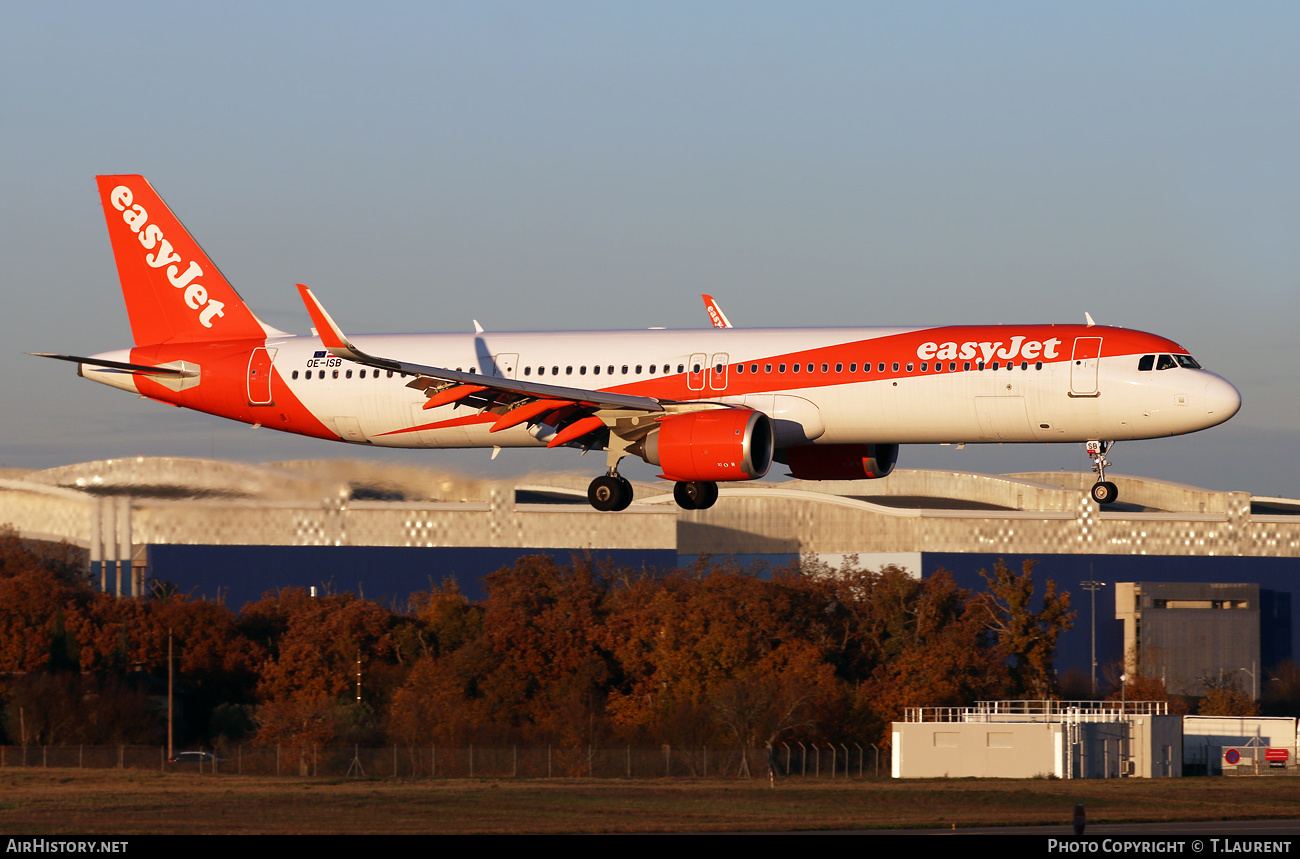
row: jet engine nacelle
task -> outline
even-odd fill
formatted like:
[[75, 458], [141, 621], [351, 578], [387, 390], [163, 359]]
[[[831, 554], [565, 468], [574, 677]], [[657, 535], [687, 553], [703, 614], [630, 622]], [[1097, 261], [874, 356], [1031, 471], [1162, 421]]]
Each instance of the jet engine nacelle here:
[[772, 463], [774, 435], [771, 421], [765, 413], [743, 408], [723, 408], [668, 416], [659, 421], [657, 427], [640, 443], [638, 452], [647, 462], [662, 467], [664, 477], [678, 481], [735, 481], [762, 478]]
[[835, 445], [804, 445], [782, 449], [778, 457], [788, 465], [792, 477], [807, 480], [844, 480], [881, 478], [890, 475], [897, 461], [899, 444], [839, 444]]

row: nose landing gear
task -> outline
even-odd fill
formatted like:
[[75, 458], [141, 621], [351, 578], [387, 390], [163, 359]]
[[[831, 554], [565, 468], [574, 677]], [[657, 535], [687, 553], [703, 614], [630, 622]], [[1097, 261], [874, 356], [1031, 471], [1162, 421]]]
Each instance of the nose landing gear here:
[[1116, 501], [1118, 497], [1118, 490], [1115, 484], [1105, 480], [1105, 469], [1113, 464], [1106, 459], [1106, 454], [1113, 446], [1114, 442], [1096, 441], [1088, 441], [1086, 445], [1087, 454], [1093, 460], [1092, 469], [1097, 475], [1097, 482], [1091, 487], [1090, 496], [1100, 505], [1107, 505]]

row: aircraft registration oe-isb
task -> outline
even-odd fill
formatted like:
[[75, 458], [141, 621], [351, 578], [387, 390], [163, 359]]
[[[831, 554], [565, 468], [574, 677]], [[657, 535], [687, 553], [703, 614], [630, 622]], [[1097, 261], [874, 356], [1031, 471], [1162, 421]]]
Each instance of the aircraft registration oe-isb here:
[[714, 327], [704, 329], [567, 332], [483, 332], [412, 335], [346, 335], [306, 286], [297, 287], [315, 327], [311, 336], [290, 335], [259, 320], [142, 176], [97, 177], [135, 346], [89, 357], [40, 354], [78, 363], [78, 375], [152, 399], [267, 428], [354, 444], [415, 448], [565, 447], [606, 452], [606, 471], [591, 482], [588, 499], [599, 510], [623, 510], [634, 500], [632, 486], [616, 469], [625, 456], [642, 457], [675, 484], [674, 497], [683, 509], [708, 509], [718, 498], [717, 482], [762, 479], [776, 461], [793, 477], [811, 480], [872, 479], [889, 475], [903, 443], [1086, 443], [1097, 477], [1090, 494], [1103, 505], [1117, 499], [1116, 486], [1105, 479], [1107, 449], [1117, 440], [1158, 438], [1206, 429], [1230, 419], [1240, 408], [1240, 393], [1168, 338], [1121, 328], [1087, 325], [974, 325], [929, 327], [754, 329], [732, 327], [713, 300], [705, 298]]

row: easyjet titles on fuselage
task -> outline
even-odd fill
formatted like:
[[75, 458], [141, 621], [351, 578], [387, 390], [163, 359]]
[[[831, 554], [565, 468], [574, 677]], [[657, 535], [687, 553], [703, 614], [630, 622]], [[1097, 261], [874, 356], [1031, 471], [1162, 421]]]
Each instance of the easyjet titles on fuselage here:
[[996, 357], [1003, 360], [1013, 360], [1019, 357], [1027, 361], [1036, 361], [1040, 359], [1054, 359], [1058, 357], [1058, 347], [1063, 341], [1055, 338], [1044, 341], [1029, 340], [1023, 335], [1012, 336], [1009, 347], [1002, 348], [1004, 341], [964, 342], [960, 344], [951, 341], [942, 343], [928, 342], [920, 344], [916, 353], [919, 360], [969, 360], [978, 357], [986, 363]]

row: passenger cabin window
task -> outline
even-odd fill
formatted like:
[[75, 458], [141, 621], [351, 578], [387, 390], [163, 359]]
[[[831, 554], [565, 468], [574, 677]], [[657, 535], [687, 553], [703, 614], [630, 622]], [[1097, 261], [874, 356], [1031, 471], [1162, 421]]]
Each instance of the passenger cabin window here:
[[[892, 372], [898, 372], [900, 368], [900, 364], [897, 362], [892, 363]], [[883, 370], [883, 364], [882, 367]]]

